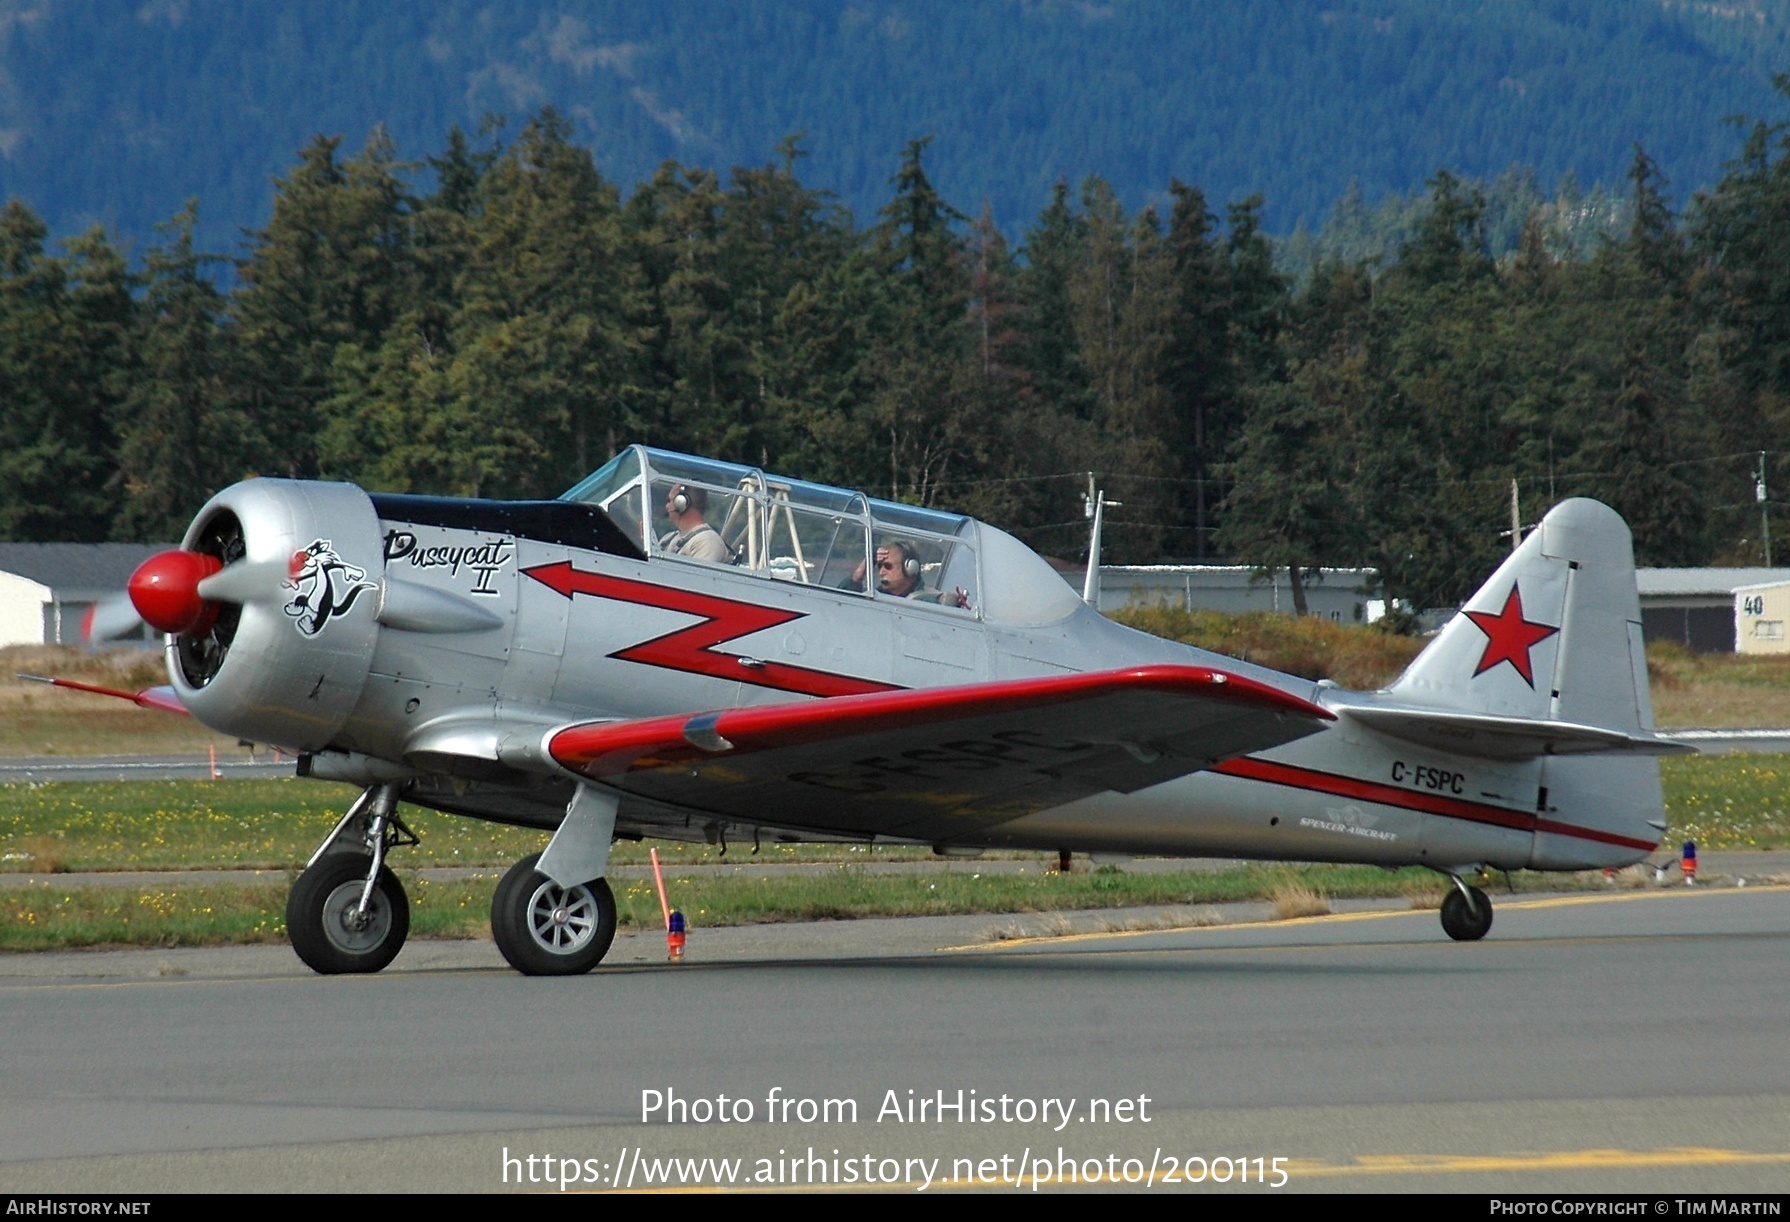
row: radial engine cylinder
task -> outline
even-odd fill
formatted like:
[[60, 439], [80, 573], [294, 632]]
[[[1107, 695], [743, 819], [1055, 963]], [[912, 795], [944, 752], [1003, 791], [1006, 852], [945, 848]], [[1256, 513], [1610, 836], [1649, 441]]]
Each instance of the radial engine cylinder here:
[[350, 484], [255, 478], [232, 486], [215, 495], [199, 512], [182, 543], [183, 549], [218, 558], [223, 568], [198, 583], [198, 593], [219, 607], [212, 623], [166, 639], [170, 678], [182, 702], [200, 722], [224, 733], [302, 751], [326, 747], [354, 709], [367, 679], [377, 637], [383, 566], [382, 540], [377, 516], [367, 493]]

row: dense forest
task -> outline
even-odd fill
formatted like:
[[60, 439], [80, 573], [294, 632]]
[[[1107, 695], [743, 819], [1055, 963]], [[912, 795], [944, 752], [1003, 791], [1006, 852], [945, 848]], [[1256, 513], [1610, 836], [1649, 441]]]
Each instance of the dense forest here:
[[1506, 548], [1512, 480], [1527, 522], [1567, 495], [1599, 496], [1629, 517], [1643, 563], [1759, 562], [1754, 478], [1763, 453], [1769, 488], [1790, 487], [1779, 443], [1790, 409], [1790, 126], [1756, 120], [1729, 137], [1734, 157], [1718, 183], [1676, 214], [1657, 164], [1637, 147], [1619, 207], [1588, 224], [1563, 193], [1530, 207], [1508, 255], [1493, 257], [1487, 185], [1438, 172], [1418, 205], [1399, 211], [1392, 250], [1349, 257], [1319, 249], [1296, 281], [1276, 265], [1255, 198], [1218, 206], [1192, 184], [1165, 183], [1166, 206], [1128, 210], [1101, 178], [1062, 183], [1011, 245], [987, 212], [967, 216], [934, 189], [922, 139], [895, 158], [884, 204], [864, 225], [804, 181], [802, 146], [791, 138], [773, 163], [727, 174], [669, 162], [625, 194], [548, 108], [513, 132], [453, 133], [422, 165], [406, 162], [382, 131], [355, 152], [318, 137], [276, 183], [271, 212], [220, 291], [189, 205], [135, 263], [99, 228], [55, 246], [39, 216], [15, 199], [0, 218], [0, 536], [16, 539], [175, 538], [210, 490], [253, 473], [352, 480], [374, 489], [488, 496], [552, 496], [634, 439], [985, 516], [1047, 552], [1074, 557], [1086, 544], [1080, 497], [1091, 469], [1114, 500], [1109, 559], [1233, 559], [1264, 566], [1373, 565], [1393, 595], [1427, 607], [1460, 599]]
[[1437, 166], [1489, 181], [1513, 165], [1531, 166], [1548, 193], [1570, 171], [1586, 184], [1620, 185], [1632, 143], [1642, 143], [1683, 193], [1716, 181], [1724, 159], [1723, 116], [1762, 113], [1772, 104], [1770, 74], [1790, 63], [1790, 0], [1256, 0], [1215, 4], [1150, 0], [681, 0], [674, 4], [619, 0], [309, 0], [298, 6], [228, 0], [10, 0], [0, 7], [0, 196], [26, 199], [58, 235], [100, 223], [139, 252], [152, 240], [151, 225], [200, 197], [199, 246], [236, 256], [239, 233], [268, 223], [268, 184], [314, 132], [363, 134], [382, 123], [402, 149], [431, 148], [453, 124], [475, 132], [488, 112], [521, 118], [553, 104], [614, 182], [646, 180], [663, 160], [720, 167], [761, 162], [788, 133], [806, 132], [804, 181], [824, 185], [865, 221], [882, 205], [891, 157], [908, 138], [931, 135], [927, 172], [942, 194], [975, 215], [985, 201], [1010, 240], [1047, 205], [1057, 179], [1100, 175], [1132, 212], [1152, 202], [1166, 215], [1170, 178], [1200, 184], [1214, 200], [1264, 196], [1261, 224], [1274, 235], [1316, 229], [1353, 179], [1371, 207], [1389, 192], [1417, 193]]

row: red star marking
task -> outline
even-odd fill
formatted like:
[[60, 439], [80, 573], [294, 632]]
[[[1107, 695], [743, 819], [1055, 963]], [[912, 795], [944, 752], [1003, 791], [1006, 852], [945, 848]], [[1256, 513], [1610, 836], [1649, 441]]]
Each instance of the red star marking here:
[[1466, 616], [1487, 635], [1488, 641], [1473, 677], [1484, 673], [1502, 662], [1509, 662], [1530, 687], [1534, 687], [1530, 650], [1536, 644], [1557, 632], [1559, 628], [1525, 620], [1519, 586], [1514, 583], [1501, 612], [1466, 611]]

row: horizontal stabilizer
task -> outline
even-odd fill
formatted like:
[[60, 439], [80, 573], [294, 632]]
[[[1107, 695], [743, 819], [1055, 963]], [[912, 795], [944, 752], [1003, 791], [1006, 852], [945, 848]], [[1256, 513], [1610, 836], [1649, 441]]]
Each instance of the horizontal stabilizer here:
[[1376, 730], [1426, 747], [1492, 759], [1526, 759], [1546, 755], [1596, 755], [1625, 754], [1658, 756], [1696, 753], [1696, 747], [1645, 732], [1635, 733], [1561, 721], [1436, 710], [1371, 706], [1344, 706], [1343, 714]]
[[1204, 769], [1226, 758], [1269, 748], [1311, 734], [1335, 717], [1328, 710], [1260, 682], [1203, 667], [1149, 666], [1125, 670], [870, 694], [635, 721], [568, 726], [547, 736], [548, 751], [561, 768], [649, 801], [746, 822], [936, 840], [955, 837], [1102, 791], [1130, 792]]

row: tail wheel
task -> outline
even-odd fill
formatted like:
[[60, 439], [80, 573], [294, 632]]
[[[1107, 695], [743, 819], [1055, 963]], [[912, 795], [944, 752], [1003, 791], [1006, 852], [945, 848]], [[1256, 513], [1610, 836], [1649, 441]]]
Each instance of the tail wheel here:
[[496, 888], [492, 904], [492, 931], [499, 950], [511, 965], [526, 975], [573, 975], [590, 971], [606, 955], [616, 932], [617, 914], [613, 895], [605, 879], [598, 879], [566, 888], [536, 871], [540, 853], [521, 860], [507, 872]]
[[366, 973], [380, 971], [394, 959], [406, 940], [409, 926], [408, 901], [400, 881], [387, 869], [381, 867], [366, 912], [360, 911], [360, 902], [373, 861], [367, 854], [330, 851], [300, 875], [289, 896], [286, 911], [288, 938], [301, 960], [320, 974]]
[[1459, 941], [1474, 941], [1483, 938], [1492, 926], [1493, 910], [1488, 897], [1479, 888], [1468, 886], [1464, 895], [1458, 887], [1448, 891], [1442, 902], [1440, 916], [1443, 929], [1453, 939]]

